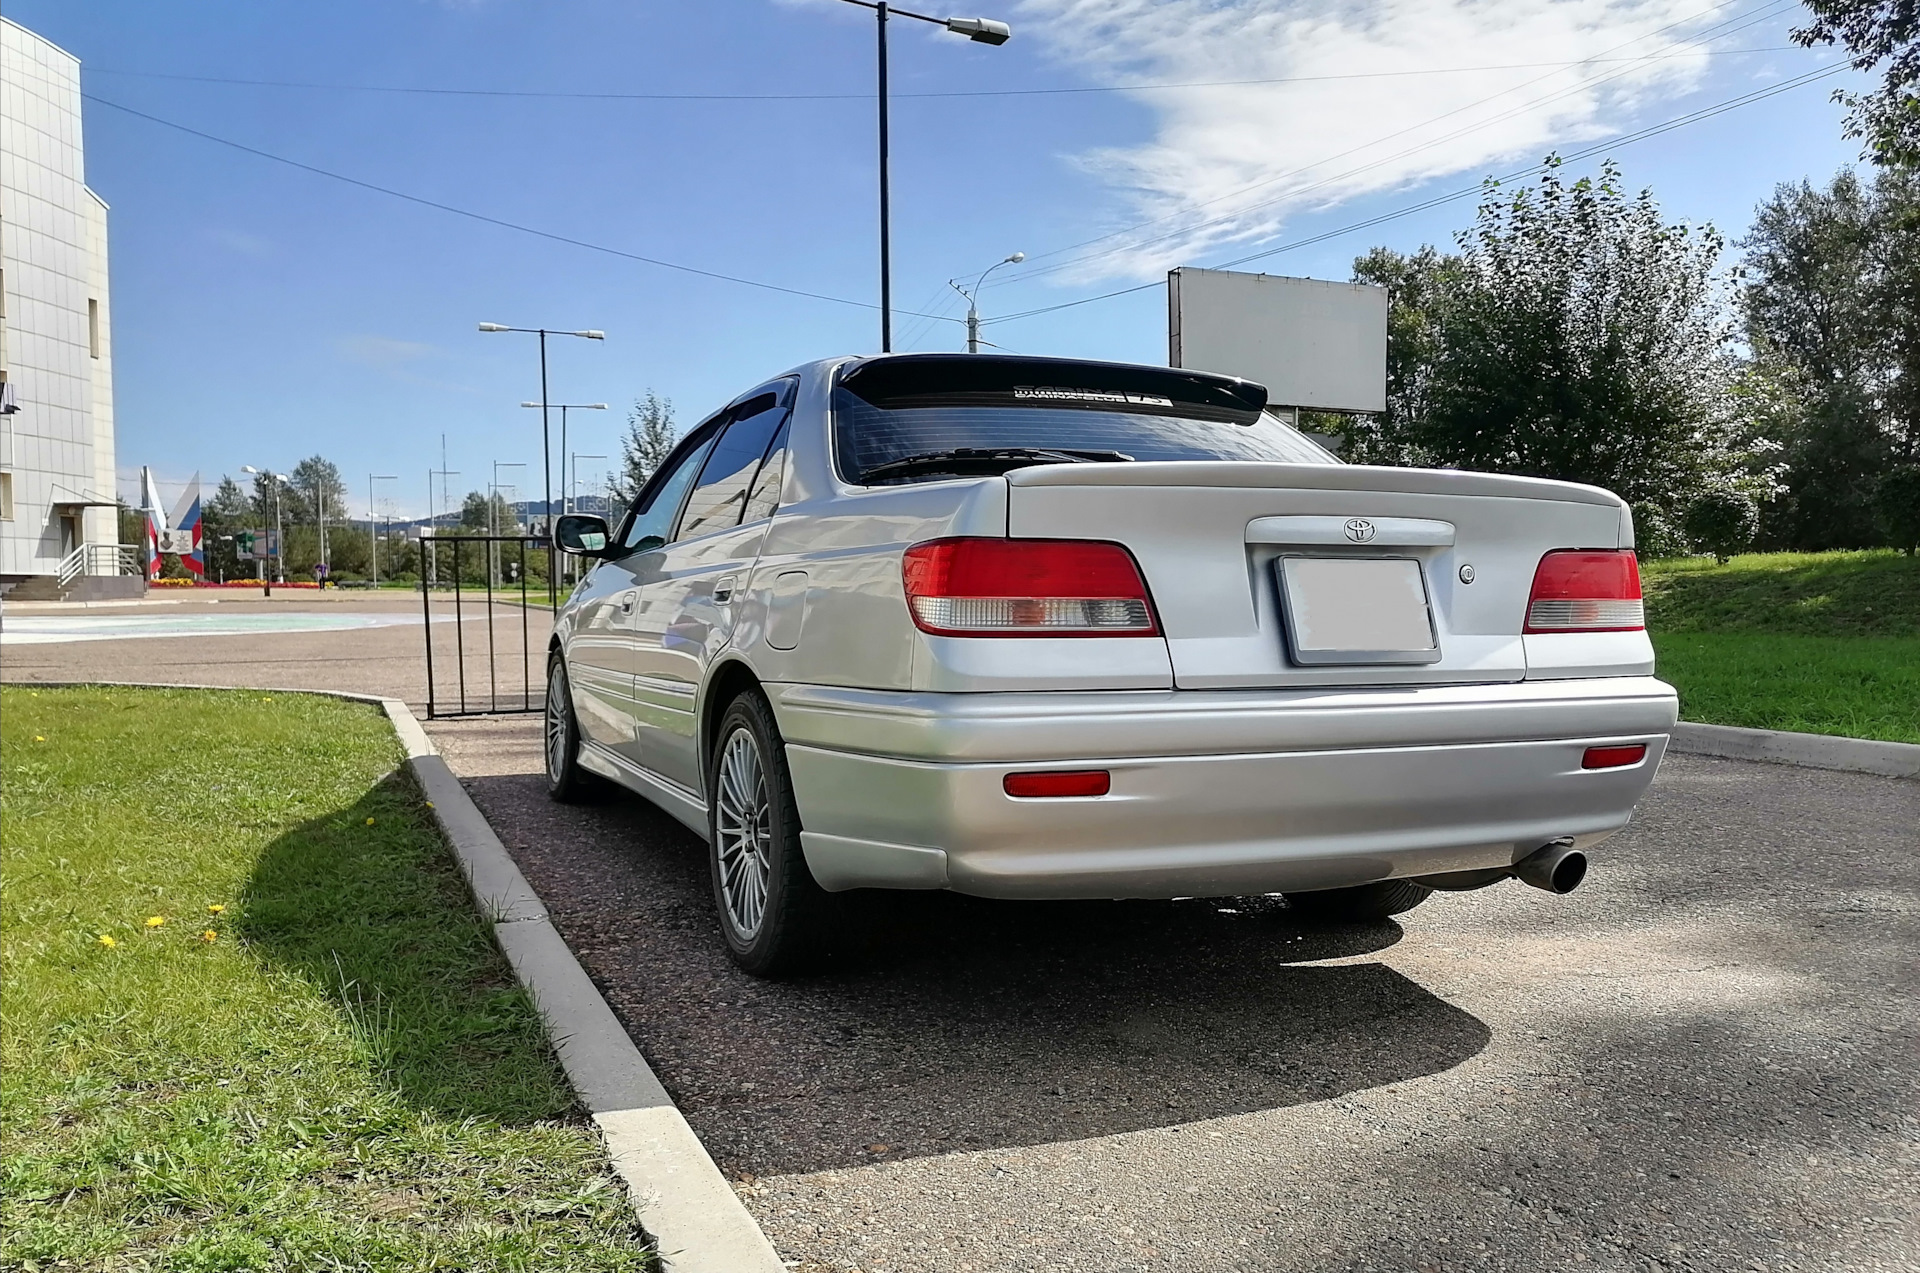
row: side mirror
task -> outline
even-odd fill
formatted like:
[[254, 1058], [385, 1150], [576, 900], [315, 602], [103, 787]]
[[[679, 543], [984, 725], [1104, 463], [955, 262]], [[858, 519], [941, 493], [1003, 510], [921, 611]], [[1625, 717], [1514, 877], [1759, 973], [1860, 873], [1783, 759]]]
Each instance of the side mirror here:
[[569, 514], [558, 518], [555, 524], [554, 536], [557, 546], [564, 551], [584, 556], [605, 556], [610, 543], [610, 532], [605, 519], [597, 515]]

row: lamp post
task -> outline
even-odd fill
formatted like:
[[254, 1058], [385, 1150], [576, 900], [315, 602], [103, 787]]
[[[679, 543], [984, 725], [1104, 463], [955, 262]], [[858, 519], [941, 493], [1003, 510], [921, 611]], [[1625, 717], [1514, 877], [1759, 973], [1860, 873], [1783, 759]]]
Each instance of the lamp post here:
[[[428, 470], [429, 522], [427, 538], [433, 541], [430, 547], [422, 545], [422, 569], [423, 587], [430, 587], [429, 579], [437, 584], [437, 544], [438, 516], [433, 499], [433, 478], [438, 475], [442, 480], [442, 503], [447, 502], [446, 478], [459, 475], [461, 471], [445, 470], [445, 445], [443, 436], [443, 469]], [[432, 570], [430, 577], [427, 568], [429, 554], [431, 558]]]
[[[558, 408], [562, 414], [561, 439], [560, 437], [562, 469], [560, 476], [560, 484], [562, 500], [562, 513], [569, 511], [567, 503], [568, 480], [567, 451], [568, 441], [568, 423], [567, 412], [574, 409], [608, 410], [608, 403], [571, 404], [570, 403], [548, 404]], [[521, 408], [539, 408], [543, 404], [536, 402], [521, 402]]]
[[[490, 486], [488, 502], [488, 530], [490, 536], [497, 535], [496, 520], [496, 504], [499, 491], [504, 487], [498, 480], [498, 470], [502, 467], [528, 467], [524, 462], [506, 462], [492, 461], [492, 482]], [[497, 582], [498, 568], [497, 544], [489, 544], [488, 558], [490, 575], [495, 576]], [[517, 490], [517, 484], [507, 484], [505, 488]]]
[[[250, 466], [241, 466], [242, 472], [267, 478], [273, 504], [274, 528], [270, 555], [274, 558], [280, 584], [285, 585], [285, 563], [281, 507], [280, 488], [282, 484], [290, 484], [290, 479], [286, 475]], [[261, 567], [261, 574], [264, 596], [272, 596], [263, 559]]]
[[[605, 455], [597, 454], [573, 453], [571, 457], [572, 462], [570, 470], [573, 476], [573, 488], [571, 500], [571, 504], [578, 505], [578, 478], [577, 461], [582, 458], [603, 460], [609, 458]], [[563, 491], [563, 511], [571, 511], [566, 495]], [[609, 510], [603, 508], [603, 513]]]
[[397, 480], [397, 475], [384, 475], [369, 473], [369, 541], [372, 584], [377, 588], [379, 583], [378, 566], [378, 548], [377, 511], [374, 494], [374, 483], [379, 480]]
[[1016, 252], [984, 270], [971, 290], [963, 287], [953, 280], [948, 283], [968, 301], [967, 329], [968, 353], [977, 353], [979, 344], [979, 318], [977, 308], [977, 298], [987, 276], [1003, 265], [1020, 263], [1025, 260], [1024, 252]]
[[972, 41], [995, 46], [1005, 44], [1012, 35], [1006, 23], [984, 18], [941, 18], [893, 7], [884, 0], [844, 0], [875, 12], [877, 21], [877, 55], [879, 219], [881, 339], [882, 352], [891, 352], [891, 267], [890, 224], [888, 46], [888, 19], [894, 14], [942, 26], [950, 32], [967, 36]]

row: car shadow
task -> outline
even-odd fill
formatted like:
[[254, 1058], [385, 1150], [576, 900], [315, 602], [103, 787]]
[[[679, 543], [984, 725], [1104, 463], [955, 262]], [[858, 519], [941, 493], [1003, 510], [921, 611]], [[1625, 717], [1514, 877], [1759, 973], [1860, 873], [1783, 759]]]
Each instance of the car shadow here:
[[911, 1156], [1081, 1139], [1316, 1101], [1442, 1071], [1476, 1055], [1490, 1039], [1485, 1024], [1384, 965], [1359, 958], [1395, 944], [1402, 930], [1391, 922], [1335, 928], [1304, 925], [1276, 898], [1064, 903], [994, 902], [943, 893], [847, 895], [841, 950], [813, 975], [784, 981], [757, 981], [733, 967], [716, 932], [702, 845], [673, 820], [641, 801], [617, 796], [581, 807], [550, 804], [537, 776], [509, 775], [466, 783], [693, 1126], [725, 1169], [745, 1177], [814, 1171]]
[[277, 969], [305, 982], [346, 1019], [356, 1060], [380, 1084], [414, 1107], [455, 1120], [478, 1118], [516, 1127], [561, 1116], [576, 1107], [536, 1013], [515, 980], [410, 775], [392, 774], [354, 800], [283, 833], [264, 850], [231, 912], [233, 933]]

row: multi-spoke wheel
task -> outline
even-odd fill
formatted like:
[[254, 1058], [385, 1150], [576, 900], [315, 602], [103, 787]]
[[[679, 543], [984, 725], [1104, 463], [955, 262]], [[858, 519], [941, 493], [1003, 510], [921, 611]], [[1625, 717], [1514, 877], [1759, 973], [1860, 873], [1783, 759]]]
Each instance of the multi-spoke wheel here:
[[716, 777], [714, 831], [721, 900], [735, 935], [749, 942], [758, 934], [765, 911], [770, 871], [770, 805], [759, 745], [750, 727], [740, 723], [723, 742]]
[[549, 660], [544, 726], [544, 753], [547, 790], [550, 797], [560, 802], [573, 802], [584, 798], [592, 778], [578, 764], [580, 737], [571, 698], [570, 685], [562, 658], [556, 653]]
[[723, 713], [708, 767], [710, 862], [715, 898], [729, 952], [742, 968], [759, 976], [775, 975], [806, 965], [820, 950], [831, 900], [814, 880], [805, 863], [799, 837], [800, 824], [784, 753], [770, 707], [756, 691], [737, 696]]

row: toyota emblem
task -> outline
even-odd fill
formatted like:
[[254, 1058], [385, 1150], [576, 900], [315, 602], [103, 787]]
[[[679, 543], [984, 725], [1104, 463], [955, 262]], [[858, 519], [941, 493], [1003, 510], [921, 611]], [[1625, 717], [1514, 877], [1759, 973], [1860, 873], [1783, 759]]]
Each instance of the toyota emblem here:
[[1377, 532], [1375, 525], [1368, 519], [1356, 517], [1345, 520], [1344, 533], [1351, 542], [1364, 544], [1372, 540]]

